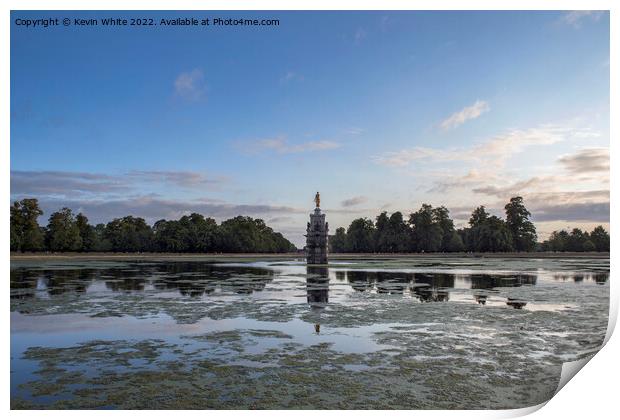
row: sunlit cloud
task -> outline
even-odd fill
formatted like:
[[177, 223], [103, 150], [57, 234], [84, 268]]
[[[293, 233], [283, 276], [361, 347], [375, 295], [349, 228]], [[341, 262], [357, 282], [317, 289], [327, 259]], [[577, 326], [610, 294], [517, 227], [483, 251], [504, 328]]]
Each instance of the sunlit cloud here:
[[570, 133], [570, 129], [548, 125], [524, 130], [512, 130], [491, 138], [486, 141], [467, 148], [439, 148], [415, 147], [394, 152], [388, 152], [373, 158], [376, 163], [387, 166], [396, 167], [406, 166], [415, 161], [483, 161], [487, 164], [491, 164], [495, 166], [502, 166], [505, 160], [513, 155], [521, 152], [526, 148], [532, 146], [550, 145], [561, 141]]

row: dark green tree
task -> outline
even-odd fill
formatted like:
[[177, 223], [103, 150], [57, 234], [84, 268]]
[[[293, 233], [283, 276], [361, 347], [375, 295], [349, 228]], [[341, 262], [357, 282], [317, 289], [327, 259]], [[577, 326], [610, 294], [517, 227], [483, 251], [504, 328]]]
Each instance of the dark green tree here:
[[529, 219], [531, 217], [531, 213], [527, 210], [523, 202], [523, 198], [519, 196], [510, 199], [510, 202], [505, 206], [506, 216], [506, 224], [511, 233], [513, 241], [513, 248], [517, 251], [531, 251], [535, 250], [537, 237], [535, 226]]
[[221, 251], [228, 252], [263, 252], [267, 253], [286, 252], [294, 251], [296, 249], [293, 244], [284, 238], [280, 233], [276, 233], [269, 227], [265, 223], [262, 219], [254, 219], [250, 217], [238, 216], [234, 218], [224, 221], [219, 228], [219, 246]]
[[465, 246], [460, 234], [455, 230], [449, 234], [443, 236], [442, 243], [442, 250], [445, 252], [460, 252], [465, 251]]
[[484, 206], [480, 206], [473, 211], [469, 221], [470, 227], [462, 230], [460, 234], [467, 250], [477, 252], [505, 252], [513, 250], [513, 241], [511, 233], [504, 221], [496, 216], [490, 216]]
[[78, 251], [82, 249], [82, 239], [74, 216], [70, 208], [64, 208], [51, 214], [47, 228], [47, 241], [49, 250], [55, 252]]
[[14, 202], [10, 208], [10, 251], [20, 251], [23, 232], [23, 228], [24, 224], [20, 206], [20, 202]]
[[374, 244], [375, 234], [375, 227], [371, 219], [364, 218], [357, 218], [351, 223], [347, 231], [346, 238], [346, 246], [347, 252], [361, 253], [368, 252], [374, 252], [375, 250]]
[[473, 244], [473, 250], [479, 252], [508, 252], [513, 250], [513, 241], [511, 233], [506, 224], [503, 220], [496, 216], [489, 216], [484, 222], [471, 229]]
[[11, 218], [10, 222], [11, 236], [11, 250], [14, 251], [30, 252], [43, 250], [45, 245], [43, 232], [39, 225], [37, 220], [43, 213], [39, 207], [37, 199], [27, 198], [14, 202], [11, 208], [10, 214]]
[[390, 249], [390, 237], [389, 239], [390, 234], [389, 217], [387, 216], [387, 212], [384, 211], [376, 217], [375, 230], [375, 235], [374, 242], [376, 251], [382, 253], [390, 252], [389, 247]]
[[610, 252], [610, 237], [607, 231], [601, 226], [596, 226], [590, 234], [590, 239], [594, 246], [596, 251], [601, 252]]
[[329, 248], [330, 252], [335, 253], [341, 253], [346, 252], [346, 231], [344, 227], [340, 227], [336, 229], [335, 234], [329, 237]]
[[388, 231], [387, 250], [389, 252], [396, 252], [400, 253], [409, 251], [410, 243], [411, 233], [407, 224], [405, 221], [402, 213], [397, 211], [390, 216], [388, 225], [389, 227]]
[[153, 233], [150, 226], [146, 223], [144, 219], [131, 216], [124, 216], [126, 217], [114, 219], [106, 225], [105, 234], [105, 238], [110, 241], [112, 251], [119, 252], [143, 252], [152, 250], [152, 241]]
[[595, 245], [590, 240], [588, 232], [585, 232], [580, 229], [576, 228], [570, 232], [568, 237], [566, 250], [572, 252], [582, 252], [591, 251], [595, 250]]
[[107, 252], [112, 250], [112, 244], [110, 240], [106, 236], [106, 224], [100, 223], [95, 226], [93, 230], [94, 234], [94, 242], [92, 246], [92, 250], [98, 252]]
[[459, 252], [464, 250], [464, 245], [461, 239], [460, 235], [458, 235], [455, 229], [453, 220], [449, 216], [449, 210], [444, 206], [433, 209], [433, 216], [434, 222], [438, 225], [441, 230], [442, 234], [440, 250], [443, 252]]
[[569, 238], [570, 236], [568, 232], [564, 230], [556, 231], [552, 233], [547, 241], [543, 242], [544, 248], [545, 250], [559, 252], [568, 251], [568, 246]]
[[79, 213], [75, 219], [75, 223], [78, 229], [81, 239], [82, 243], [81, 247], [81, 251], [86, 252], [93, 251], [95, 247], [96, 240], [96, 236], [94, 227], [88, 223], [88, 219], [83, 213]]
[[410, 215], [409, 222], [411, 229], [413, 250], [420, 252], [436, 252], [440, 250], [442, 238], [442, 232], [441, 227], [435, 222], [435, 215], [432, 206], [427, 204], [423, 204], [420, 210]]
[[153, 245], [155, 250], [161, 252], [188, 252], [188, 240], [186, 231], [179, 221], [158, 220], [153, 227]]
[[197, 213], [192, 213], [191, 215], [182, 217], [179, 221], [185, 236], [185, 247], [190, 252], [210, 252], [215, 250], [217, 245], [217, 224], [214, 219], [205, 217]]
[[469, 225], [473, 228], [482, 224], [488, 219], [489, 215], [484, 206], [479, 206], [473, 211], [469, 221]]

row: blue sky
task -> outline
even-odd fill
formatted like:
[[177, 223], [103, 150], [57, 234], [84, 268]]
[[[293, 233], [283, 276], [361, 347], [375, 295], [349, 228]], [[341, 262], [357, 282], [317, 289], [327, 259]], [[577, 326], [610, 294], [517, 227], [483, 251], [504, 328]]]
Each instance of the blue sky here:
[[511, 196], [522, 194], [543, 238], [556, 228], [609, 225], [609, 14], [599, 12], [258, 12], [12, 12], [12, 19], [48, 17], [192, 17], [280, 18], [279, 27], [100, 27], [11, 28], [11, 199], [38, 196], [47, 214], [65, 204], [99, 222], [131, 213], [153, 222], [195, 211], [221, 220], [241, 213], [262, 218], [299, 245], [315, 192], [320, 190], [332, 231], [358, 217], [374, 217], [381, 211], [415, 211], [423, 202], [448, 206], [458, 225], [463, 225], [474, 207], [482, 203], [498, 215]]

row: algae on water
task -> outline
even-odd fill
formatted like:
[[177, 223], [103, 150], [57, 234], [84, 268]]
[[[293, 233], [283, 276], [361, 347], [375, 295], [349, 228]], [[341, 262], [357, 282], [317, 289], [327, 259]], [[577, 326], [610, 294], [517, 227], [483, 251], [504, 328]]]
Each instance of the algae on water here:
[[[221, 264], [210, 261], [63, 262], [11, 264], [11, 405], [12, 409], [59, 408], [191, 409], [224, 408], [443, 409], [517, 408], [538, 404], [551, 397], [557, 386], [562, 363], [588, 355], [600, 348], [606, 331], [609, 300], [609, 260], [566, 259], [562, 260], [436, 258], [343, 261], [326, 269], [329, 282], [319, 282], [297, 261], [238, 261]], [[512, 300], [527, 302], [519, 309], [507, 304]]]

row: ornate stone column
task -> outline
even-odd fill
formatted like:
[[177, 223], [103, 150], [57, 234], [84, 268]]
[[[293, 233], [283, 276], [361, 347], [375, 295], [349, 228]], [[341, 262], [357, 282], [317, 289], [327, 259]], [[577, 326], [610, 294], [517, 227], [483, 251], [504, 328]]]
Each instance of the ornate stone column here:
[[306, 252], [307, 264], [327, 264], [328, 260], [327, 254], [328, 240], [328, 224], [325, 220], [325, 214], [322, 213], [320, 209], [320, 196], [318, 192], [316, 193], [315, 200], [316, 207], [313, 213], [310, 214], [310, 221], [307, 226], [306, 243]]

